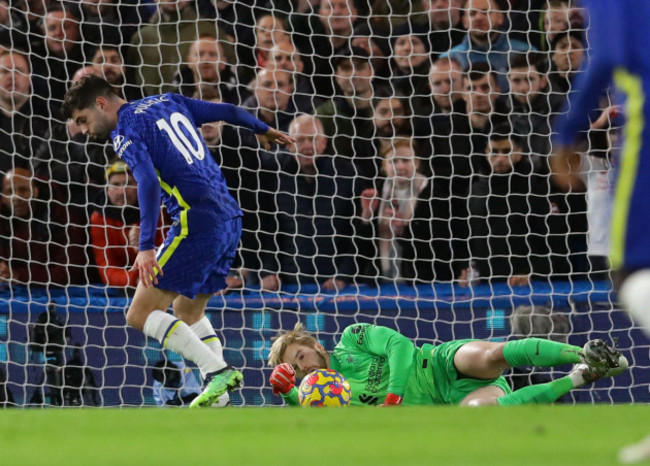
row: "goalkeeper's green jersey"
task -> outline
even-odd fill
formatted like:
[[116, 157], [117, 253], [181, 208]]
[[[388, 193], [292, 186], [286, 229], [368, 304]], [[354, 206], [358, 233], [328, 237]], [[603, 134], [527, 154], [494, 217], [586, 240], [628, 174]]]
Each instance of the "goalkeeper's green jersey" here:
[[[431, 360], [432, 352], [435, 346], [427, 344], [418, 349], [408, 338], [389, 328], [367, 324], [354, 324], [345, 329], [338, 343], [331, 354], [330, 367], [343, 375], [351, 385], [352, 405], [372, 405], [381, 404], [388, 393], [403, 396], [403, 405], [416, 405], [437, 404], [443, 402], [436, 393]], [[290, 404], [297, 404], [297, 389], [293, 388], [284, 398]]]

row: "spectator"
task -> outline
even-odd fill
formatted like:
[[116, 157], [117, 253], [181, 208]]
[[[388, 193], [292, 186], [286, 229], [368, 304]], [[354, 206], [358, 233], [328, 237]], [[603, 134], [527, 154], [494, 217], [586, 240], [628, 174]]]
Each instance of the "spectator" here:
[[[219, 38], [235, 48], [235, 54], [230, 57], [229, 63], [238, 65], [233, 71], [239, 78], [239, 82], [249, 82], [253, 77], [257, 68], [255, 60], [255, 11], [268, 11], [272, 9], [277, 11], [277, 0], [273, 0], [273, 5], [265, 6], [253, 1], [243, 1], [234, 2], [221, 0], [197, 1], [200, 16], [216, 23], [218, 29], [225, 34]], [[246, 99], [242, 97], [240, 102]]]
[[276, 233], [273, 241], [263, 247], [264, 252], [261, 288], [272, 291], [279, 289], [282, 284], [318, 284], [325, 290], [341, 289], [356, 276], [353, 254], [353, 219], [355, 208], [354, 170], [346, 159], [332, 156], [326, 153], [327, 140], [320, 120], [312, 115], [300, 115], [289, 125], [289, 134], [297, 140], [291, 147], [291, 154], [283, 154], [278, 179], [278, 187], [274, 205], [278, 210], [274, 218], [276, 226], [270, 230]]
[[554, 115], [560, 112], [566, 100], [560, 95], [550, 93], [546, 72], [546, 63], [540, 55], [530, 53], [528, 54], [515, 54], [511, 55], [510, 69], [508, 76], [510, 94], [501, 97], [501, 104], [510, 117], [516, 132], [526, 138], [526, 147], [531, 155], [531, 161], [536, 168], [548, 172], [546, 161], [551, 151], [551, 120]]
[[420, 98], [428, 94], [428, 77], [431, 64], [428, 51], [428, 40], [425, 28], [414, 26], [407, 24], [394, 32], [391, 37], [393, 52], [393, 61], [395, 65], [392, 70], [390, 82], [393, 89], [410, 97]]
[[106, 172], [107, 188], [95, 202], [97, 206], [90, 218], [90, 230], [93, 252], [102, 282], [107, 286], [118, 287], [135, 287], [137, 283], [138, 273], [130, 270], [135, 260], [138, 249], [139, 225], [139, 212], [137, 202], [137, 188], [135, 180], [124, 162], [118, 161], [112, 164]]
[[429, 75], [429, 90], [431, 91], [433, 106], [433, 113], [437, 113], [448, 114], [452, 112], [457, 104], [462, 101], [463, 81], [463, 72], [462, 68], [458, 62], [450, 58], [442, 58], [435, 61], [432, 65]]
[[354, 47], [340, 52], [336, 62], [336, 82], [341, 91], [335, 98], [324, 103], [317, 108], [316, 112], [323, 125], [326, 134], [330, 139], [329, 152], [336, 155], [351, 158], [358, 174], [367, 179], [372, 180], [377, 175], [372, 140], [374, 129], [372, 121], [372, 98], [374, 94], [372, 83], [374, 75], [369, 56], [366, 50]]
[[434, 236], [429, 226], [432, 216], [429, 206], [430, 194], [430, 180], [419, 172], [420, 160], [416, 155], [416, 151], [412, 140], [397, 138], [385, 153], [383, 163], [384, 180], [379, 190], [367, 189], [361, 193], [362, 219], [366, 222], [373, 221], [374, 231], [372, 237], [377, 239], [377, 252], [379, 275], [382, 280], [401, 281], [406, 278], [418, 278], [433, 280], [433, 274], [429, 273], [421, 277], [419, 271], [423, 266], [431, 270], [432, 252], [431, 240]]
[[[156, 405], [161, 406], [185, 406], [190, 404], [193, 399], [201, 393], [201, 386], [197, 378], [192, 369], [186, 367], [184, 362], [180, 360], [173, 362], [165, 357], [157, 362], [152, 370], [152, 378], [154, 379], [153, 390], [153, 395]], [[222, 397], [229, 396], [226, 392]]]
[[136, 29], [136, 25], [139, 20], [134, 6], [130, 5], [128, 6], [121, 2], [117, 6], [115, 0], [86, 0], [80, 2], [81, 34], [83, 40], [95, 46], [108, 45], [117, 47], [130, 42], [132, 36]]
[[395, 95], [391, 90], [380, 88], [376, 93], [373, 99], [373, 116], [372, 121], [375, 128], [374, 134], [375, 158], [376, 167], [375, 170], [379, 174], [381, 154], [385, 153], [392, 147], [394, 137], [409, 137], [413, 134], [410, 122], [410, 110], [409, 99], [405, 96], [400, 94]]
[[0, 52], [0, 176], [4, 175], [14, 166], [26, 168], [31, 167], [33, 155], [41, 150], [37, 148], [44, 143], [42, 138], [46, 137], [49, 131], [49, 124], [42, 111], [44, 105], [42, 100], [32, 94], [31, 72], [29, 62], [26, 56], [20, 52]]
[[540, 42], [541, 50], [549, 50], [550, 45], [558, 34], [566, 33], [570, 31], [579, 32], [584, 28], [583, 19], [579, 9], [577, 8], [575, 0], [547, 0], [542, 11], [543, 21], [543, 36]]
[[[413, 100], [413, 106], [415, 115], [413, 125], [415, 133], [424, 137], [431, 135], [434, 137], [433, 146], [440, 145], [449, 145], [448, 139], [451, 135], [452, 129], [452, 112], [459, 113], [465, 113], [465, 104], [462, 98], [463, 92], [463, 71], [459, 63], [448, 57], [437, 59], [432, 65], [428, 77], [428, 95]], [[442, 148], [434, 149], [434, 153], [442, 153]]]
[[31, 56], [34, 93], [42, 98], [47, 99], [50, 106], [50, 114], [57, 118], [59, 114], [58, 109], [66, 91], [66, 86], [79, 66], [91, 56], [82, 47], [79, 17], [70, 9], [58, 3], [48, 7], [43, 22], [43, 32], [45, 39], [42, 46], [33, 50]]
[[65, 137], [65, 127], [58, 121], [49, 117], [47, 106], [47, 101], [32, 92], [33, 80], [39, 80], [30, 70], [29, 63], [25, 55], [16, 51], [0, 53], [0, 73], [2, 80], [0, 87], [0, 141], [4, 143], [0, 149], [0, 170], [4, 173], [12, 167], [22, 167], [30, 169], [39, 179], [48, 180], [61, 186], [68, 182], [68, 161], [64, 143], [62, 141]]
[[426, 20], [421, 22], [428, 27], [428, 48], [435, 59], [440, 54], [448, 51], [463, 41], [465, 34], [463, 33], [462, 16], [463, 0], [421, 0], [421, 8], [426, 14]]
[[508, 31], [508, 38], [531, 44], [542, 51], [546, 49], [541, 45], [543, 34], [542, 36], [541, 16], [547, 0], [508, 0], [508, 14], [506, 20], [507, 24], [504, 25], [504, 29]]
[[30, 43], [28, 28], [30, 26], [27, 20], [27, 15], [16, 6], [15, 2], [11, 2], [13, 7], [11, 8], [8, 0], [0, 0], [0, 46], [12, 50], [16, 48], [26, 50]]
[[[292, 72], [281, 70], [262, 69], [258, 73], [254, 93], [243, 105], [245, 108], [252, 109], [252, 113], [259, 119], [283, 132], [287, 131], [289, 124], [298, 113], [314, 113], [309, 97], [296, 95], [294, 91], [294, 82]], [[256, 142], [251, 140], [250, 146], [257, 146]]]
[[[463, 82], [464, 89], [463, 98], [465, 105], [465, 112], [461, 114], [452, 114], [452, 136], [450, 140], [451, 146], [450, 152], [443, 149], [443, 153], [451, 153], [456, 156], [461, 155], [466, 159], [466, 163], [472, 162], [455, 175], [461, 175], [467, 173], [467, 168], [475, 170], [481, 163], [488, 139], [494, 126], [506, 118], [506, 110], [500, 107], [498, 98], [500, 89], [497, 83], [496, 74], [487, 63], [479, 63], [464, 75]], [[479, 156], [478, 161], [475, 155]]]
[[220, 30], [224, 31], [225, 35], [222, 39], [232, 42], [242, 43], [246, 47], [251, 46], [254, 42], [254, 27], [255, 19], [253, 15], [254, 11], [253, 3], [260, 3], [258, 2], [233, 2], [221, 0], [212, 0], [208, 1], [197, 2], [201, 16], [215, 20]]
[[[622, 110], [620, 106], [612, 105], [609, 96], [601, 101], [604, 108], [589, 126], [588, 140], [583, 142], [582, 163], [581, 169], [583, 185], [575, 186], [570, 193], [563, 194], [570, 199], [575, 198], [580, 199], [580, 192], [586, 192], [586, 205], [587, 225], [572, 225], [574, 230], [587, 231], [587, 256], [589, 267], [589, 278], [597, 280], [608, 280], [611, 267], [609, 259], [610, 243], [610, 231], [612, 211], [613, 180], [614, 172], [612, 165], [612, 153], [619, 146], [619, 142]], [[577, 216], [585, 211], [585, 206], [573, 206]], [[559, 196], [560, 189], [556, 188]], [[582, 207], [582, 212], [578, 209]]]
[[[66, 186], [70, 204], [80, 208], [83, 221], [85, 225], [92, 210], [96, 207], [94, 203], [104, 188], [106, 169], [110, 160], [116, 158], [112, 145], [100, 143], [88, 140], [88, 136], [82, 135], [80, 127], [73, 121], [69, 119], [66, 123], [67, 137], [67, 152], [68, 156], [67, 169], [69, 176], [69, 181]], [[98, 71], [106, 69], [106, 73], [117, 79], [117, 74], [110, 72], [115, 67], [102, 65], [90, 67], [89, 74], [101, 76]], [[76, 72], [73, 78], [74, 83], [87, 74]], [[105, 48], [100, 48], [96, 53], [100, 53]]]
[[518, 51], [523, 52], [533, 49], [529, 44], [510, 39], [501, 28], [505, 20], [507, 5], [505, 0], [468, 0], [463, 18], [463, 25], [468, 32], [464, 40], [443, 56], [450, 56], [458, 61], [464, 69], [472, 70], [477, 63], [488, 63], [491, 70], [497, 72], [497, 81], [501, 90], [507, 93], [508, 87], [506, 76], [508, 68], [509, 53]]
[[335, 92], [334, 83], [331, 78], [335, 73], [334, 63], [339, 55], [338, 51], [350, 46], [350, 42], [354, 37], [354, 30], [358, 17], [358, 12], [354, 0], [321, 0], [317, 14], [295, 12], [290, 17], [291, 30], [294, 43], [301, 51], [304, 58], [306, 71], [312, 79], [318, 98], [327, 99], [333, 96]]
[[[528, 285], [534, 274], [548, 271], [543, 262], [548, 254], [544, 242], [547, 231], [543, 220], [550, 211], [545, 179], [533, 173], [532, 166], [524, 156], [521, 140], [506, 123], [496, 127], [490, 135], [485, 154], [489, 168], [476, 178], [472, 186], [469, 200], [470, 218], [470, 251], [473, 264], [482, 279], [488, 279], [493, 282], [505, 281], [512, 286]], [[464, 269], [460, 277], [461, 284], [465, 284], [470, 270]]]
[[72, 218], [58, 196], [47, 197], [40, 191], [45, 191], [44, 187], [37, 186], [32, 172], [24, 168], [15, 168], [6, 173], [2, 182], [2, 206], [0, 210], [0, 278], [13, 285], [50, 286], [61, 286], [87, 283], [86, 271], [89, 261], [84, 248], [88, 244], [87, 235], [76, 219]]
[[[145, 95], [152, 95], [174, 91], [173, 79], [181, 64], [187, 56], [192, 43], [199, 37], [205, 34], [217, 34], [217, 38], [226, 37], [221, 31], [217, 31], [215, 23], [210, 20], [200, 19], [190, 0], [157, 0], [158, 6], [158, 12], [133, 35], [127, 58], [127, 62], [133, 69], [135, 73], [135, 83], [143, 88]], [[227, 56], [231, 51], [224, 51]]]
[[[129, 101], [138, 99], [143, 97], [140, 89], [126, 81], [125, 69], [122, 56], [118, 48], [114, 46], [106, 45], [100, 45], [96, 50], [92, 58], [92, 73], [105, 79], [118, 91], [120, 91], [123, 98]], [[72, 81], [75, 82], [82, 77], [75, 74]]]
[[375, 0], [361, 1], [355, 0], [355, 4], [357, 8], [358, 16], [363, 19], [360, 23], [368, 25], [373, 35], [381, 37], [389, 37], [394, 30], [403, 26], [409, 22], [414, 12], [418, 12], [417, 3], [409, 0], [392, 0], [388, 2], [384, 0]]
[[364, 23], [358, 23], [354, 29], [354, 35], [350, 43], [352, 47], [359, 47], [365, 49], [371, 58], [371, 64], [376, 76], [385, 80], [391, 76], [391, 70], [389, 65], [390, 61], [391, 51], [390, 43], [385, 36], [381, 36], [374, 34], [368, 24]]
[[[232, 267], [233, 270], [238, 270], [243, 277], [252, 284], [259, 281], [257, 274], [261, 268], [260, 255], [261, 244], [266, 233], [264, 226], [269, 223], [270, 209], [274, 198], [276, 183], [273, 178], [277, 167], [275, 155], [259, 149], [257, 142], [248, 132], [239, 130], [232, 125], [204, 124], [201, 131], [209, 136], [206, 140], [212, 156], [218, 163], [230, 192], [237, 201], [243, 213], [241, 243], [237, 257]], [[285, 92], [281, 96], [287, 96], [287, 88], [289, 81], [285, 76], [280, 78], [283, 84], [276, 83], [273, 77], [275, 73], [264, 69], [264, 76], [270, 76], [271, 82], [266, 90], [257, 88], [256, 94], [260, 94], [263, 101], [268, 102], [271, 107], [276, 105], [273, 88], [284, 86]], [[250, 105], [249, 111], [260, 118], [262, 110], [253, 95], [246, 106]], [[267, 110], [263, 112], [273, 118], [284, 119], [283, 113]], [[229, 286], [235, 282], [227, 279]], [[279, 69], [278, 74], [287, 74]]]
[[191, 96], [205, 100], [210, 99], [213, 94], [223, 102], [238, 104], [248, 96], [248, 92], [238, 85], [236, 77], [231, 67], [226, 61], [222, 43], [212, 34], [203, 34], [193, 42], [186, 59], [187, 66], [182, 68], [177, 76], [177, 80], [180, 92], [184, 95]]
[[571, 90], [573, 80], [582, 66], [585, 59], [585, 48], [580, 34], [576, 32], [567, 32], [569, 33], [558, 34], [551, 43], [551, 60], [552, 64], [549, 79], [552, 92], [562, 96], [564, 99]]
[[304, 63], [300, 55], [291, 41], [284, 41], [277, 44], [271, 49], [267, 68], [271, 70], [280, 69], [292, 73], [292, 78], [295, 85], [295, 92], [298, 97], [302, 99], [310, 99], [313, 107], [317, 107], [319, 100], [315, 95], [311, 80], [304, 72]]
[[290, 38], [286, 31], [282, 22], [278, 17], [268, 14], [258, 18], [256, 24], [256, 42], [255, 57], [258, 68], [266, 68], [269, 61], [269, 56], [271, 49], [275, 46], [284, 42], [289, 42]]

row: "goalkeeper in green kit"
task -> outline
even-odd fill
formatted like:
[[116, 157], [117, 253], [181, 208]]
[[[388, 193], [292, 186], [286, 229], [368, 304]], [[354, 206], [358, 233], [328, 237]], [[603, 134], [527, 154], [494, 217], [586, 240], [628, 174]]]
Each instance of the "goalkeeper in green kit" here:
[[[619, 351], [600, 340], [589, 341], [583, 348], [538, 338], [529, 338], [504, 342], [492, 342], [477, 340], [456, 340], [438, 345], [426, 344], [418, 348], [409, 339], [390, 328], [368, 324], [355, 324], [345, 328], [339, 342], [330, 354], [299, 322], [293, 330], [276, 337], [269, 354], [269, 366], [275, 366], [270, 378], [274, 393], [281, 395], [288, 404], [297, 405], [296, 375], [300, 378], [315, 369], [330, 368], [342, 374], [352, 386], [352, 405], [379, 405], [384, 406], [445, 404], [474, 406], [489, 405], [515, 405], [529, 403], [551, 403], [574, 388], [580, 387], [602, 378], [618, 375], [628, 369], [628, 361]], [[513, 392], [502, 375], [503, 371], [511, 367], [522, 366], [551, 367], [566, 364], [576, 364], [568, 375], [547, 383], [528, 386]]]

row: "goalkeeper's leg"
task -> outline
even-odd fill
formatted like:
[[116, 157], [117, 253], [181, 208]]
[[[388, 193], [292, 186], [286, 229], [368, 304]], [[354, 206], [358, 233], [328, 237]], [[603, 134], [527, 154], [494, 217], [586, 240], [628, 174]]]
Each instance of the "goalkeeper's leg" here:
[[490, 385], [475, 390], [462, 400], [461, 405], [470, 406], [500, 405], [502, 406], [528, 404], [532, 403], [539, 404], [550, 404], [573, 389], [595, 381], [607, 375], [607, 369], [601, 368], [593, 368], [585, 364], [578, 364], [569, 375], [547, 383], [528, 386], [514, 392], [507, 394], [498, 386]]
[[457, 351], [454, 357], [454, 364], [459, 373], [468, 377], [482, 379], [488, 379], [495, 378], [501, 375], [503, 371], [511, 367], [524, 366], [549, 367], [567, 364], [580, 363], [582, 349], [576, 346], [538, 338], [528, 338], [506, 342], [499, 342], [473, 341], [465, 344]]

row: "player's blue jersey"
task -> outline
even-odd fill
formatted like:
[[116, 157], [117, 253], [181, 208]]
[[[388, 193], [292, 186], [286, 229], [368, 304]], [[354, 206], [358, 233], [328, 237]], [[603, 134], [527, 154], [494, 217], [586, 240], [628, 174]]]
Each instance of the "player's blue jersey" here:
[[650, 22], [650, 2], [646, 0], [582, 0], [588, 11], [590, 56], [583, 73], [578, 76], [569, 103], [569, 112], [556, 120], [555, 128], [558, 133], [555, 139], [555, 144], [568, 145], [572, 143], [579, 132], [588, 130], [589, 125], [588, 114], [598, 107], [599, 96], [612, 83], [626, 95], [626, 126], [623, 133], [624, 142], [620, 156], [615, 162], [617, 177], [612, 213], [611, 250], [612, 266], [634, 269], [650, 266], [650, 248], [647, 241], [647, 233], [650, 229], [650, 184], [644, 180], [650, 179], [650, 133], [647, 120], [650, 115], [650, 48], [647, 43], [648, 29]]
[[122, 106], [118, 112], [118, 123], [111, 136], [116, 154], [129, 165], [138, 184], [138, 196], [141, 213], [141, 227], [140, 250], [152, 249], [154, 233], [156, 228], [161, 197], [172, 219], [176, 222], [183, 211], [191, 208], [203, 210], [218, 221], [222, 222], [243, 215], [236, 202], [229, 193], [224, 177], [197, 129], [205, 122], [223, 121], [248, 127], [257, 133], [265, 133], [269, 127], [241, 109], [229, 104], [214, 104], [169, 93], [130, 102]]

